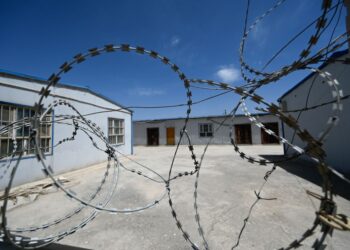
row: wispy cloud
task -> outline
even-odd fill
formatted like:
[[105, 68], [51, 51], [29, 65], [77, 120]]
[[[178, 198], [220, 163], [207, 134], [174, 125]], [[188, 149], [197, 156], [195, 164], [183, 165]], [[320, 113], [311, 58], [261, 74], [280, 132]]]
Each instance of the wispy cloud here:
[[166, 94], [164, 90], [149, 88], [133, 88], [135, 89], [131, 89], [129, 92], [130, 95], [145, 96], [143, 97], [158, 96]]
[[265, 45], [269, 34], [269, 31], [265, 24], [264, 26], [260, 23], [256, 25], [251, 32], [251, 36], [254, 42], [258, 44], [261, 47]]
[[171, 38], [171, 46], [174, 47], [178, 45], [180, 41], [180, 38], [176, 36], [175, 36]]
[[236, 68], [232, 65], [228, 65], [226, 66], [221, 66], [219, 70], [216, 73], [216, 74], [220, 79], [221, 80], [225, 82], [231, 83], [239, 80], [240, 78], [240, 73], [239, 69]]

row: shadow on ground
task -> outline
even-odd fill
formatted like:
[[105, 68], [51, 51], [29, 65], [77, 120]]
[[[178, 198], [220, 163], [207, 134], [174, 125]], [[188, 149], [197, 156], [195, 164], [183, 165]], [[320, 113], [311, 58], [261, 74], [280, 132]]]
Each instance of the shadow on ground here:
[[[317, 185], [321, 187], [322, 185], [322, 179], [318, 171], [316, 164], [310, 161], [300, 158], [292, 160], [285, 162], [276, 164], [276, 165], [290, 173], [297, 176], [302, 178]], [[350, 184], [345, 181], [339, 177], [333, 174], [331, 178], [332, 178], [333, 188], [335, 194], [341, 196], [346, 199], [350, 201]], [[280, 160], [286, 158], [282, 155], [259, 155], [266, 159], [271, 161]], [[346, 177], [349, 178], [349, 176]]]
[[[44, 250], [92, 250], [90, 249], [74, 247], [73, 246], [58, 244], [54, 243], [42, 248], [39, 249]], [[0, 245], [0, 249], [3, 250], [17, 250], [18, 248], [9, 243], [5, 243], [1, 242]]]

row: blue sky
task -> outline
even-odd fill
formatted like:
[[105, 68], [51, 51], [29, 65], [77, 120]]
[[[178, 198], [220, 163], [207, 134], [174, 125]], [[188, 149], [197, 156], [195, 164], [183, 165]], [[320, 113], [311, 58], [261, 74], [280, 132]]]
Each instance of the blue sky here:
[[[243, 29], [246, 0], [204, 1], [186, 0], [119, 1], [70, 1], [62, 0], [24, 1], [0, 1], [0, 27], [2, 35], [0, 41], [0, 68], [47, 79], [64, 62], [69, 60], [78, 53], [93, 47], [100, 47], [106, 44], [122, 44], [139, 45], [168, 57], [190, 78], [198, 78], [229, 82], [235, 86], [243, 83], [239, 74], [239, 62], [238, 51]], [[88, 87], [126, 106], [153, 106], [186, 103], [186, 96], [182, 83], [173, 72], [160, 63], [151, 58], [135, 54], [114, 53], [94, 58], [78, 66], [62, 78], [63, 83]], [[253, 30], [247, 41], [245, 57], [247, 62], [259, 68], [290, 38], [321, 13], [320, 0], [288, 0]], [[219, 115], [231, 109], [239, 98], [231, 93], [224, 96], [193, 107], [193, 116], [206, 115]], [[305, 76], [309, 72], [296, 72], [280, 81], [257, 91], [269, 101], [274, 101]], [[314, 26], [285, 51], [268, 70], [275, 70], [284, 65], [292, 62], [304, 47], [313, 31]], [[134, 119], [177, 117], [185, 116], [185, 108], [173, 108], [169, 109], [136, 109]], [[255, 18], [273, 5], [275, 1], [265, 0], [252, 0], [248, 22], [250, 25]], [[194, 89], [193, 94], [194, 102], [218, 92]], [[339, 34], [345, 31], [345, 9], [334, 34]], [[327, 44], [333, 28], [332, 24], [320, 39], [320, 46]]]

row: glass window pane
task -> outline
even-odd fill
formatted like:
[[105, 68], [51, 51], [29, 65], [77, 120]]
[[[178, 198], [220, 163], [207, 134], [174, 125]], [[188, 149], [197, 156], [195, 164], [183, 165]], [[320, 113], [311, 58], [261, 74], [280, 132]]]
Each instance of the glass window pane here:
[[29, 127], [28, 126], [24, 126], [24, 136], [29, 136]]
[[5, 140], [1, 140], [0, 152], [0, 156], [6, 156], [8, 151], [8, 141], [7, 139]]
[[17, 137], [22, 137], [23, 135], [23, 126], [21, 126], [21, 127], [17, 129], [16, 134]]
[[46, 139], [46, 152], [50, 152], [50, 148], [51, 146], [50, 142], [51, 140], [50, 139]]
[[[6, 131], [5, 133], [1, 133], [0, 137], [5, 138], [9, 137], [8, 136], [8, 134]], [[8, 122], [2, 122], [1, 126], [0, 127], [1, 128], [6, 126], [10, 123]]]
[[41, 136], [47, 136], [47, 129], [45, 125], [42, 125], [40, 129], [42, 130], [40, 130]]
[[47, 122], [50, 122], [51, 120], [51, 113], [47, 114], [45, 117]]
[[3, 106], [2, 111], [2, 120], [5, 121], [9, 121], [9, 107], [7, 106]]
[[16, 108], [12, 107], [10, 109], [10, 121], [15, 121], [15, 118]]
[[111, 136], [111, 140], [110, 143], [112, 144], [116, 144], [116, 136]]
[[117, 137], [117, 143], [123, 143], [124, 141], [124, 136], [120, 135], [118, 136]]
[[13, 154], [14, 146], [13, 140], [10, 139], [9, 141], [9, 145], [8, 154], [11, 155]]
[[29, 109], [25, 108], [24, 111], [24, 117], [29, 117]]
[[17, 120], [19, 120], [23, 119], [23, 108], [18, 108], [17, 111]]
[[46, 129], [47, 136], [51, 136], [51, 125], [48, 125], [47, 124]]
[[17, 142], [17, 150], [15, 151], [20, 152], [23, 150], [23, 140], [22, 139], [18, 139]]

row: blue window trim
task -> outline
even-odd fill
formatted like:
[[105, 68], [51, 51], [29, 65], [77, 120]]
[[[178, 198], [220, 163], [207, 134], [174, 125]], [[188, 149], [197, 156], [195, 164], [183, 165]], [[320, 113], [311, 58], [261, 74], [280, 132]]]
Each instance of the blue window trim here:
[[[43, 154], [46, 156], [53, 156], [54, 135], [54, 110], [52, 110], [52, 118], [51, 135], [51, 152]], [[20, 104], [8, 102], [0, 101], [0, 105], [7, 105], [19, 107], [24, 108], [34, 108], [33, 106]], [[30, 155], [22, 156], [22, 159], [20, 160], [24, 160], [36, 158], [36, 157], [35, 153], [34, 155]], [[6, 159], [2, 159], [1, 161], [0, 159], [0, 163], [6, 162], [8, 160]], [[17, 156], [12, 159], [14, 160], [18, 159], [18, 157]]]

